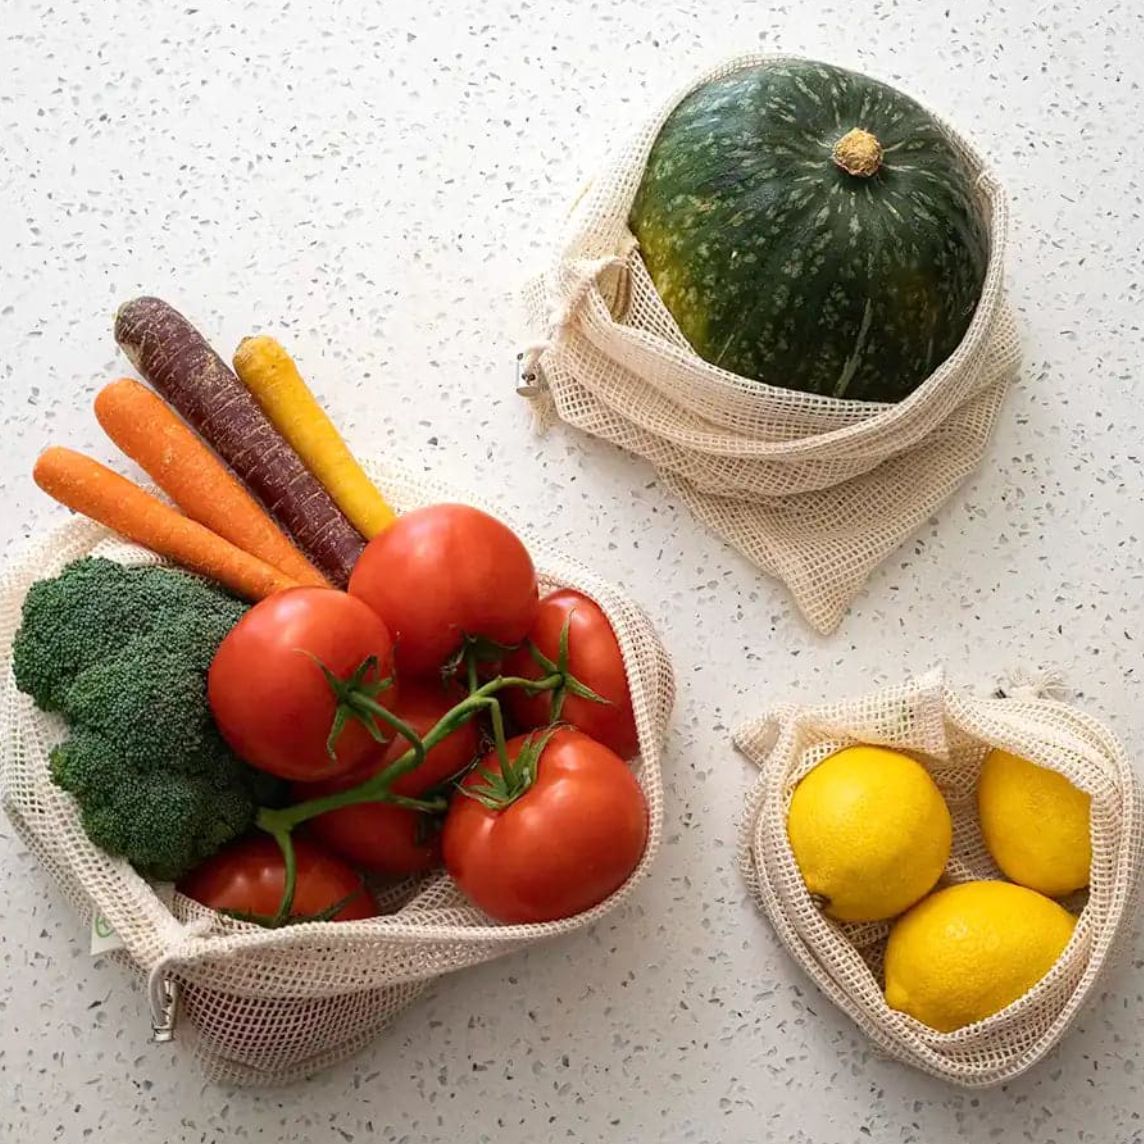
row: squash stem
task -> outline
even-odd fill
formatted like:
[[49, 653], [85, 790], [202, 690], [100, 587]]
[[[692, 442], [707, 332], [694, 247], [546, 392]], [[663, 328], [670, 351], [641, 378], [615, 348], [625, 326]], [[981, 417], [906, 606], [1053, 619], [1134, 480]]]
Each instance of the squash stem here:
[[861, 128], [854, 128], [838, 140], [834, 145], [831, 156], [836, 165], [848, 174], [856, 177], [867, 178], [876, 174], [882, 165], [883, 151], [881, 144], [873, 134]]

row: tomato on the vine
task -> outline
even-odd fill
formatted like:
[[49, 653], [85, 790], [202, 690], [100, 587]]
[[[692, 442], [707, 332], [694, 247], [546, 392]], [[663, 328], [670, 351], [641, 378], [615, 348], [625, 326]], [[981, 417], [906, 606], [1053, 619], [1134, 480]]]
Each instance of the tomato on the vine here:
[[440, 820], [426, 813], [380, 801], [349, 806], [314, 818], [305, 825], [307, 835], [333, 854], [370, 873], [393, 876], [406, 876], [434, 869], [441, 866]]
[[[254, 834], [231, 845], [213, 856], [185, 877], [177, 886], [181, 893], [210, 908], [257, 916], [263, 919], [272, 918], [278, 911], [285, 889], [285, 863], [278, 844], [268, 834]], [[378, 910], [360, 875], [339, 859], [302, 839], [293, 839], [296, 861], [296, 885], [290, 916], [296, 918], [321, 916], [339, 903], [345, 903], [332, 917], [332, 921], [351, 921], [377, 916]]]
[[466, 637], [480, 637], [507, 646], [522, 641], [539, 605], [535, 566], [521, 541], [506, 525], [478, 509], [458, 504], [435, 504], [405, 514], [368, 544], [350, 576], [349, 593], [365, 601], [387, 623], [397, 642], [397, 663], [402, 676], [422, 675], [439, 669], [460, 650]]
[[393, 644], [387, 625], [365, 602], [338, 590], [301, 586], [276, 593], [252, 607], [223, 640], [211, 664], [208, 679], [208, 700], [220, 732], [238, 756], [257, 768], [287, 779], [315, 780], [358, 768], [380, 750], [365, 721], [373, 718], [376, 732], [388, 741], [393, 732], [373, 716], [350, 712], [340, 701], [323, 667], [341, 682], [354, 681], [357, 692], [388, 709], [396, 702], [397, 690], [393, 684]]
[[[553, 670], [564, 670], [572, 680], [562, 688], [530, 695], [524, 688], [510, 688], [504, 694], [505, 705], [519, 728], [526, 730], [548, 725], [558, 719], [580, 729], [627, 760], [637, 755], [639, 748], [632, 702], [621, 650], [607, 616], [593, 600], [570, 588], [554, 591], [542, 599], [525, 644], [508, 654], [502, 667], [505, 675], [534, 679], [551, 674]], [[561, 644], [567, 626], [567, 662], [561, 662]], [[599, 698], [595, 699], [584, 693], [584, 688]]]
[[[407, 875], [440, 866], [439, 820], [420, 812], [381, 801], [357, 803], [316, 817], [308, 822], [307, 830], [329, 850], [367, 870], [394, 875]], [[481, 744], [476, 720], [469, 720], [428, 751], [420, 766], [399, 778], [391, 787], [395, 794], [416, 797], [459, 773], [475, 758]], [[407, 723], [417, 735], [424, 737], [466, 693], [455, 683], [444, 685], [440, 680], [402, 682], [394, 713]], [[397, 734], [379, 758], [354, 771], [317, 783], [294, 783], [291, 789], [296, 803], [357, 786], [401, 757], [410, 747], [409, 741]]]
[[[429, 751], [417, 768], [400, 777], [393, 785], [393, 793], [415, 797], [457, 775], [473, 761], [481, 747], [480, 723], [474, 718], [460, 725]], [[431, 679], [402, 681], [394, 711], [422, 739], [459, 703], [466, 698], [467, 693], [458, 683]], [[372, 774], [397, 760], [410, 748], [410, 742], [399, 734], [391, 741], [379, 763], [370, 767]]]
[[494, 750], [466, 777], [448, 809], [443, 835], [443, 852], [447, 871], [465, 895], [492, 918], [509, 923], [541, 922], [571, 916], [597, 905], [620, 887], [637, 867], [647, 844], [648, 808], [636, 778], [616, 753], [581, 732], [565, 728], [516, 737], [506, 745], [511, 771], [505, 775]]

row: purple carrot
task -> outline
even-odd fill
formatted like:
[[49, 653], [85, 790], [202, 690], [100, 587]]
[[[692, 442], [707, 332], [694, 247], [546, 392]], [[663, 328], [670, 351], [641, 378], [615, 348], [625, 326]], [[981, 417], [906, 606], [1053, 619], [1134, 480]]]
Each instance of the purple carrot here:
[[156, 297], [140, 297], [124, 304], [115, 316], [115, 339], [141, 375], [165, 398], [234, 471], [273, 517], [289, 532], [297, 544], [335, 583], [344, 586], [364, 546], [364, 540], [293, 449], [277, 431], [239, 380], [201, 335], [176, 309]]

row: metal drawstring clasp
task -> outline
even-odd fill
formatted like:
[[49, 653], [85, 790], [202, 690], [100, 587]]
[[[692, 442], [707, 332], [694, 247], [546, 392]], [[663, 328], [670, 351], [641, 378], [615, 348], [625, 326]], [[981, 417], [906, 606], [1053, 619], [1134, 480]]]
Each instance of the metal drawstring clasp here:
[[179, 989], [177, 983], [163, 978], [159, 983], [157, 994], [153, 999], [152, 1018], [152, 1044], [167, 1044], [174, 1041], [179, 999]]
[[167, 975], [181, 958], [185, 956], [187, 945], [208, 934], [212, 924], [211, 916], [207, 915], [193, 920], [178, 928], [178, 937], [166, 953], [157, 960], [148, 973], [147, 989], [152, 1025], [152, 1042], [160, 1045], [174, 1041], [179, 1007], [179, 985]]
[[619, 254], [567, 264], [566, 269], [572, 280], [563, 284], [564, 296], [548, 313], [546, 327], [547, 336], [525, 346], [517, 355], [517, 394], [530, 399], [540, 397], [547, 388], [540, 361], [546, 353], [560, 344], [568, 331], [576, 323], [578, 312], [591, 292], [606, 271], [615, 270], [622, 272], [625, 289], [620, 293], [625, 300], [620, 305], [620, 310], [626, 310], [628, 257], [638, 244], [633, 236], [629, 235]]
[[532, 343], [525, 347], [516, 355], [517, 367], [517, 394], [527, 398], [533, 398], [539, 396], [545, 388], [544, 378], [541, 372], [540, 359], [550, 347], [550, 343], [546, 341]]

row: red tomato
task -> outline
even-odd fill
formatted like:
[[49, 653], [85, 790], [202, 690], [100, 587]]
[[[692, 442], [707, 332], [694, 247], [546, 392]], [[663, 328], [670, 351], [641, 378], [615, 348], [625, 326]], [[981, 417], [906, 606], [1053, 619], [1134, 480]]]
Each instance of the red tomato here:
[[[366, 870], [397, 875], [414, 873], [440, 866], [439, 824], [423, 814], [380, 801], [346, 807], [311, 820], [307, 828], [326, 848]], [[476, 720], [463, 725], [428, 752], [420, 766], [394, 783], [394, 792], [415, 797], [461, 771], [476, 756], [481, 742]], [[402, 683], [395, 712], [423, 736], [466, 694], [457, 684], [446, 687], [436, 680]], [[291, 791], [296, 802], [356, 786], [400, 757], [410, 746], [405, 738], [397, 735], [380, 758], [355, 771], [318, 783], [294, 783]]]
[[[571, 916], [597, 905], [621, 886], [637, 866], [647, 845], [647, 803], [636, 779], [617, 754], [579, 731], [559, 728], [548, 738], [537, 763], [535, 782], [515, 801], [502, 810], [492, 810], [460, 792], [451, 801], [443, 833], [443, 855], [448, 873], [467, 897], [493, 918], [508, 923], [540, 922]], [[500, 766], [494, 751], [462, 782], [465, 789], [480, 788], [482, 768], [499, 776]], [[525, 744], [543, 736], [519, 736], [508, 743], [508, 757], [515, 762]]]
[[430, 870], [441, 866], [440, 823], [436, 818], [425, 813], [383, 802], [372, 802], [344, 808], [313, 819], [306, 826], [307, 834], [326, 849], [358, 867], [373, 873], [397, 876], [405, 876]]
[[368, 544], [350, 576], [349, 592], [367, 603], [384, 619], [397, 641], [397, 664], [402, 675], [421, 675], [437, 670], [461, 648], [465, 636], [482, 636], [504, 645], [521, 642], [537, 610], [537, 584], [533, 563], [521, 541], [506, 525], [478, 509], [458, 504], [436, 504], [405, 514]]
[[[209, 669], [208, 693], [211, 710], [225, 740], [240, 757], [253, 766], [287, 779], [316, 779], [349, 771], [364, 764], [380, 747], [358, 719], [349, 718], [337, 740], [334, 759], [328, 753], [327, 742], [338, 705], [335, 694], [315, 659], [343, 680], [352, 676], [370, 656], [378, 661], [363, 682], [374, 682], [393, 675], [393, 644], [385, 623], [363, 601], [331, 588], [300, 587], [277, 593], [255, 605], [224, 638]], [[376, 702], [389, 707], [397, 700], [395, 686], [376, 694]]]
[[[565, 690], [559, 717], [616, 752], [623, 760], [635, 757], [639, 748], [632, 703], [621, 651], [607, 617], [595, 602], [573, 589], [561, 589], [543, 598], [527, 637], [542, 655], [554, 663], [559, 659], [561, 633], [566, 623], [569, 627], [567, 670], [576, 680], [608, 702], [602, 704]], [[502, 693], [505, 705], [519, 727], [525, 730], [545, 726], [552, 722], [553, 692], [543, 692], [530, 696], [521, 688], [510, 688]], [[538, 679], [547, 674], [525, 645], [508, 654], [503, 665], [504, 674]]]
[[[268, 916], [276, 915], [285, 885], [285, 865], [278, 844], [267, 834], [254, 834], [229, 846], [192, 871], [177, 887], [181, 893], [211, 908]], [[354, 895], [331, 920], [350, 921], [377, 916], [377, 908], [360, 875], [340, 860], [302, 839], [294, 838], [297, 874], [291, 917], [313, 916]]]

